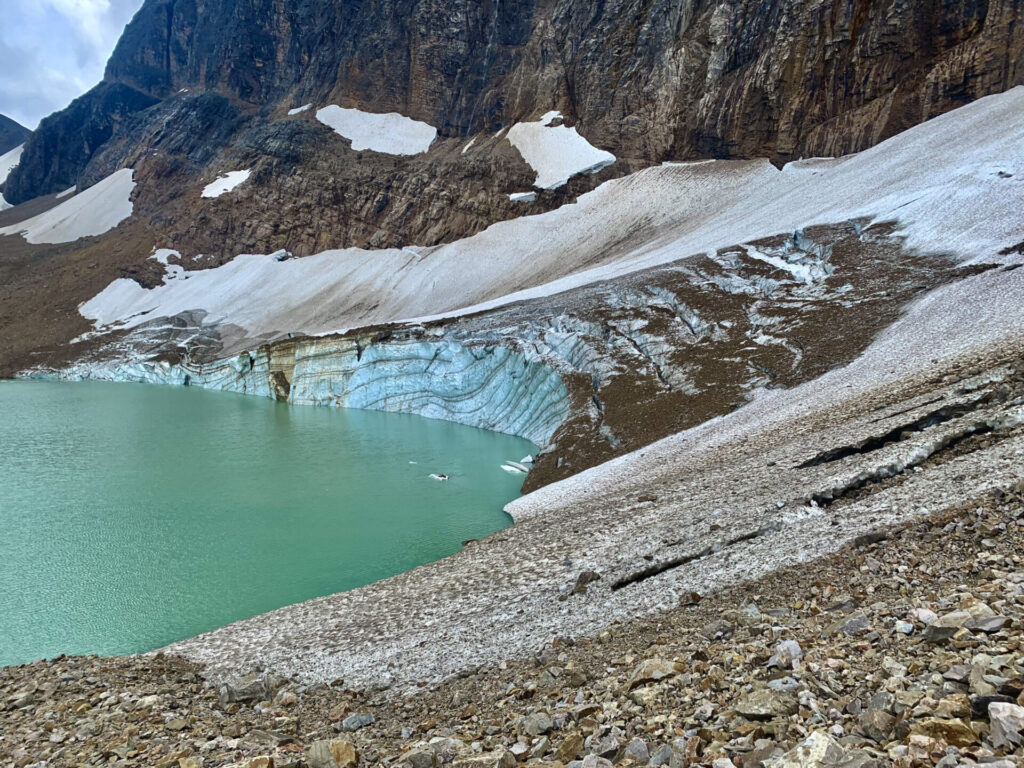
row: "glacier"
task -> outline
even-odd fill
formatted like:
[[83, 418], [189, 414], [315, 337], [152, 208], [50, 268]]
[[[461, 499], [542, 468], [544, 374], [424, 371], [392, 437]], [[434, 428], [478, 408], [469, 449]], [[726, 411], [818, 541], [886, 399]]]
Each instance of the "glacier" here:
[[559, 373], [538, 357], [529, 356], [501, 344], [464, 344], [452, 339], [427, 340], [410, 338], [381, 341], [355, 337], [298, 339], [278, 343], [208, 363], [141, 359], [101, 362], [81, 362], [59, 372], [59, 378], [74, 380], [100, 380], [190, 386], [271, 398], [292, 404], [342, 407], [414, 414], [523, 437], [538, 445], [546, 445], [569, 413], [569, 392]]

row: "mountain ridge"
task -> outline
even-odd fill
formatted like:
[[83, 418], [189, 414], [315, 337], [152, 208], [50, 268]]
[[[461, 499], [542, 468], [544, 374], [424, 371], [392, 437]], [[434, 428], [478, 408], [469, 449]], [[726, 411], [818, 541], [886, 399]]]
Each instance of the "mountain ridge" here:
[[[202, 4], [189, 0], [148, 0], [126, 29], [108, 65], [104, 82], [40, 126], [8, 184], [8, 199], [16, 204], [112, 173], [109, 147], [138, 145], [144, 136], [158, 136], [149, 147], [182, 166], [174, 172], [187, 178], [210, 168], [210, 158], [246, 152], [268, 158], [268, 137], [251, 141], [277, 110], [312, 102], [382, 112], [394, 111], [437, 127], [441, 141], [491, 132], [556, 108], [594, 144], [620, 157], [617, 173], [669, 159], [769, 157], [779, 164], [802, 156], [839, 155], [863, 149], [926, 119], [974, 99], [1023, 82], [1024, 10], [1014, 3], [955, 0], [938, 7], [884, 9], [884, 2], [812, 3], [807, 0], [671, 3], [666, 0], [613, 0], [595, 8], [570, 0], [515, 5], [427, 0], [370, 0], [332, 5], [328, 12], [310, 1], [281, 6], [268, 0]], [[210, 131], [202, 147], [207, 158], [192, 163], [193, 150], [160, 138], [169, 105], [200, 92], [221, 97], [236, 116], [234, 129]], [[442, 223], [443, 240], [461, 237], [509, 215], [507, 206], [490, 204], [477, 222], [456, 218]], [[381, 228], [394, 243], [423, 239], [424, 225], [386, 219]], [[461, 186], [493, 187], [470, 158], [452, 158]], [[322, 156], [321, 139], [312, 134], [288, 138], [292, 153]], [[410, 172], [400, 164], [395, 168], [375, 168], [374, 183], [400, 183]], [[395, 208], [420, 205], [408, 191], [388, 200]], [[83, 147], [64, 149], [66, 137], [82, 131], [88, 137]], [[363, 234], [353, 231], [335, 246], [359, 245]], [[346, 185], [362, 190], [367, 182], [349, 178]]]
[[0, 155], [4, 154], [17, 147], [25, 143], [25, 142], [32, 132], [28, 129], [7, 116], [0, 114]]

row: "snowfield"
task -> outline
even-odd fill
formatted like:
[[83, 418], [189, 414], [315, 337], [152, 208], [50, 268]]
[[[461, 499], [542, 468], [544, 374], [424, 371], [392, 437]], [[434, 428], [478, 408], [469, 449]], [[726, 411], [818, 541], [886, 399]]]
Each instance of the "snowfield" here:
[[427, 152], [437, 136], [437, 129], [425, 123], [395, 113], [379, 114], [365, 112], [357, 109], [346, 109], [336, 105], [331, 105], [317, 111], [316, 118], [343, 137], [350, 140], [354, 151], [370, 150], [393, 155], [413, 155]]
[[[12, 170], [18, 165], [25, 145], [21, 145], [0, 156], [0, 186], [4, 183]], [[0, 195], [0, 212], [13, 206], [6, 201], [2, 195]]]
[[217, 198], [224, 194], [232, 191], [250, 178], [251, 174], [251, 170], [247, 169], [246, 170], [234, 171], [221, 175], [217, 179], [206, 186], [201, 195], [202, 198]]
[[12, 170], [17, 166], [20, 160], [25, 145], [21, 145], [0, 156], [0, 184], [4, 183]]
[[[333, 250], [305, 258], [279, 261], [272, 255], [243, 255], [214, 270], [187, 272], [150, 291], [124, 278], [115, 282], [79, 310], [99, 327], [136, 327], [142, 322], [191, 310], [207, 311], [206, 323], [233, 322], [254, 338], [298, 333], [319, 334], [373, 324], [457, 315], [547, 295], [695, 255], [810, 226], [851, 220], [896, 221], [907, 246], [920, 252], [949, 253], [964, 261], [1007, 261], [999, 252], [1024, 240], [1024, 142], [1024, 86], [989, 97], [921, 125], [860, 154], [834, 160], [804, 161], [779, 171], [766, 160], [701, 162], [658, 166], [607, 183], [573, 203], [550, 212], [499, 223], [470, 238], [437, 247], [368, 251], [357, 249]], [[818, 275], [793, 273], [800, 279], [813, 282]]]
[[507, 140], [519, 151], [523, 158], [538, 174], [534, 186], [543, 189], [553, 189], [563, 186], [573, 176], [585, 173], [595, 173], [616, 161], [615, 155], [593, 146], [573, 128], [568, 128], [564, 125], [552, 126], [553, 122], [563, 116], [558, 112], [549, 112], [536, 122], [518, 123], [509, 130]]
[[122, 169], [52, 209], [25, 221], [0, 229], [0, 235], [22, 234], [29, 244], [51, 244], [71, 242], [84, 237], [100, 235], [112, 229], [132, 215], [133, 205], [130, 198], [135, 186], [133, 169]]

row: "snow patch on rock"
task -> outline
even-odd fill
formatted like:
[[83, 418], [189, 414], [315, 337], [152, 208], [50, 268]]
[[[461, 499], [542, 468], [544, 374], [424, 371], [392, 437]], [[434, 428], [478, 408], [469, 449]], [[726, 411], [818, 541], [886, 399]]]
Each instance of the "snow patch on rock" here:
[[616, 161], [615, 156], [609, 152], [594, 147], [573, 128], [551, 124], [562, 117], [560, 112], [548, 112], [539, 121], [518, 123], [509, 130], [507, 138], [537, 174], [535, 186], [542, 189], [553, 189], [563, 186], [573, 176], [585, 173], [595, 173]]
[[28, 220], [0, 229], [0, 235], [21, 234], [31, 244], [50, 244], [72, 242], [84, 237], [100, 235], [112, 229], [132, 215], [133, 205], [130, 198], [135, 186], [132, 169], [122, 169], [54, 208]]
[[346, 109], [334, 104], [317, 111], [316, 118], [352, 143], [352, 149], [356, 151], [368, 150], [395, 155], [413, 155], [427, 152], [437, 136], [437, 129], [425, 123], [394, 113], [381, 114], [364, 112], [358, 109]]
[[202, 198], [215, 198], [232, 191], [249, 179], [251, 175], [251, 169], [236, 171], [229, 172], [220, 176], [205, 187], [201, 195]]
[[534, 202], [536, 199], [536, 192], [519, 192], [510, 194], [509, 197], [512, 202]]
[[312, 107], [312, 103], [291, 109], [288, 111], [288, 115], [291, 116], [299, 114], [304, 112], [308, 110]]

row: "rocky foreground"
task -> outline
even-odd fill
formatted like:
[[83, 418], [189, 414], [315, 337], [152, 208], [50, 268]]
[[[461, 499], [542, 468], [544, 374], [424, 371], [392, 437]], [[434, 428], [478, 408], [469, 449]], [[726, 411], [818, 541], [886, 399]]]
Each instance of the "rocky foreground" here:
[[1021, 765], [1024, 739], [1024, 483], [858, 540], [839, 552], [685, 604], [655, 619], [612, 625], [594, 639], [554, 639], [537, 657], [484, 667], [411, 695], [346, 689], [344, 681], [308, 686], [266, 673], [210, 688], [200, 667], [170, 654], [126, 659], [64, 658], [0, 670], [0, 764], [17, 766], [155, 766], [163, 768], [214, 766], [341, 768], [380, 765], [419, 768], [512, 768], [517, 764], [587, 768], [642, 766], [767, 767]]

